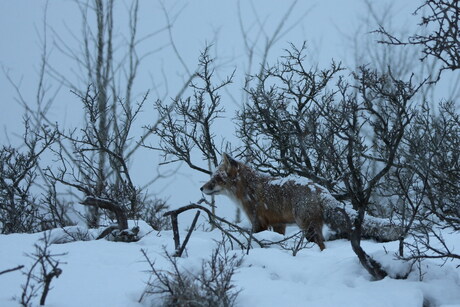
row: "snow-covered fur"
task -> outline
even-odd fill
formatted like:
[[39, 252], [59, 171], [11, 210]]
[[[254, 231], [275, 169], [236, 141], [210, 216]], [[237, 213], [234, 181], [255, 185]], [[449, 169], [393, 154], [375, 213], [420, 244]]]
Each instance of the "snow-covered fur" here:
[[[333, 198], [327, 189], [305, 178], [294, 176], [279, 178], [270, 177], [262, 174], [224, 154], [221, 163], [208, 182], [201, 187], [201, 191], [208, 195], [216, 195], [220, 194], [227, 195], [240, 205], [252, 223], [254, 231], [258, 232], [266, 230], [270, 227], [275, 231], [281, 234], [285, 233], [286, 224], [295, 223], [303, 230], [307, 239], [318, 244], [321, 250], [325, 248], [322, 230], [324, 223], [328, 224], [342, 237], [346, 237], [349, 231], [348, 222], [344, 215], [345, 211], [352, 221], [357, 214], [352, 208], [346, 207]], [[372, 217], [366, 217], [363, 227], [363, 237], [373, 238], [379, 241], [389, 241], [396, 240], [400, 234], [399, 230], [391, 225], [385, 220]]]

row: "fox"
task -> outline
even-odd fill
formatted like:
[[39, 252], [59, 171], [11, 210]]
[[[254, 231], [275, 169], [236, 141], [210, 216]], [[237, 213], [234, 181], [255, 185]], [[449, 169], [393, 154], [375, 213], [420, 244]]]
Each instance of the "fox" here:
[[[227, 195], [242, 208], [252, 224], [252, 232], [259, 232], [270, 229], [284, 235], [287, 224], [297, 224], [308, 241], [316, 243], [322, 251], [326, 248], [322, 231], [324, 224], [328, 225], [332, 231], [332, 238], [349, 238], [351, 230], [351, 221], [357, 217], [357, 212], [348, 204], [339, 202], [326, 188], [306, 178], [291, 175], [283, 178], [274, 177], [263, 174], [223, 153], [222, 161], [212, 175], [209, 181], [204, 184], [200, 189], [205, 195]], [[362, 224], [361, 235], [363, 239], [372, 239], [382, 243], [400, 239], [404, 232], [402, 226], [395, 225], [387, 219], [366, 215]]]
[[305, 178], [292, 176], [278, 178], [264, 175], [224, 153], [221, 162], [209, 180], [200, 189], [205, 195], [224, 195], [228, 196], [241, 207], [251, 222], [253, 232], [261, 232], [270, 228], [274, 231], [285, 235], [286, 225], [296, 223], [302, 231], [308, 241], [316, 243], [321, 251], [326, 248], [323, 235], [324, 213], [325, 208], [323, 194], [328, 192], [325, 188]]

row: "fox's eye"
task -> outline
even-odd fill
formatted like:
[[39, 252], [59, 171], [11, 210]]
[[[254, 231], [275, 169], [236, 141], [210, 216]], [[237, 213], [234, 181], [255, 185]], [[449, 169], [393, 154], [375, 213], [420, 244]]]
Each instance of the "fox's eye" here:
[[221, 176], [220, 175], [216, 175], [218, 176], [214, 176], [216, 177], [214, 178], [216, 182], [220, 183], [224, 181], [223, 180]]

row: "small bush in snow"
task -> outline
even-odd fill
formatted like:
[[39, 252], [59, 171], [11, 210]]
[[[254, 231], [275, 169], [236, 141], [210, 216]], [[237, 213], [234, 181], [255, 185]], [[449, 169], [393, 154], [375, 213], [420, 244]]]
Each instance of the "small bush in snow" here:
[[42, 244], [35, 244], [35, 252], [26, 255], [33, 260], [33, 262], [30, 267], [23, 272], [26, 277], [25, 283], [21, 286], [22, 290], [21, 297], [14, 297], [20, 304], [20, 305], [25, 307], [32, 306], [32, 302], [39, 294], [41, 291], [40, 300], [40, 305], [44, 305], [48, 294], [51, 289], [51, 282], [53, 278], [57, 278], [62, 274], [62, 270], [59, 266], [63, 263], [58, 260], [58, 257], [64, 256], [66, 254], [53, 254], [50, 249], [51, 242], [50, 239], [50, 234], [45, 232], [42, 240]]
[[139, 214], [138, 218], [145, 221], [147, 223], [155, 230], [159, 231], [162, 230], [168, 230], [172, 228], [171, 223], [169, 216], [162, 216], [169, 208], [165, 201], [161, 199], [155, 199], [150, 201], [147, 201], [144, 207]]
[[[142, 251], [150, 266], [152, 277], [148, 283], [147, 288], [140, 300], [146, 295], [153, 295], [161, 298], [161, 306], [214, 306], [222, 307], [233, 306], [238, 295], [239, 291], [235, 289], [235, 285], [232, 282], [232, 277], [236, 269], [241, 263], [242, 258], [229, 252], [224, 242], [220, 242], [217, 247], [212, 253], [211, 258], [207, 260], [203, 260], [201, 268], [199, 272], [195, 273], [179, 268], [177, 258], [173, 257], [166, 253], [166, 256], [172, 265], [172, 271], [161, 271], [155, 268], [154, 263], [150, 261], [144, 250]], [[152, 307], [157, 303], [152, 301]]]
[[95, 236], [88, 228], [81, 226], [68, 226], [70, 227], [65, 227], [58, 229], [53, 229], [50, 234], [50, 240], [51, 244], [64, 244], [70, 242], [83, 241], [87, 241], [94, 240]]

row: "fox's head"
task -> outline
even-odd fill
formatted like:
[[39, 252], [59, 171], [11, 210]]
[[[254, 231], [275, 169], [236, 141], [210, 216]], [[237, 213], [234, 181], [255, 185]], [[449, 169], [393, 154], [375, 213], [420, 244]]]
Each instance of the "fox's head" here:
[[231, 189], [234, 185], [235, 180], [238, 174], [239, 166], [239, 162], [238, 162], [225, 153], [224, 152], [222, 161], [216, 170], [213, 174], [210, 180], [199, 189], [204, 193], [208, 195], [213, 195], [222, 194]]

